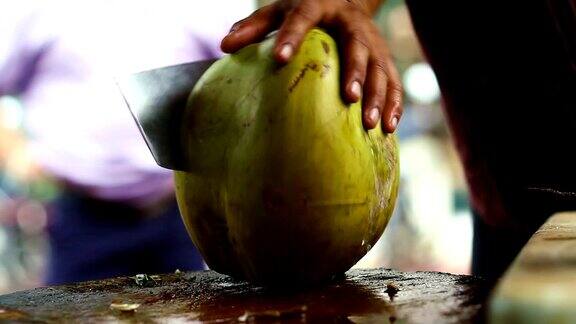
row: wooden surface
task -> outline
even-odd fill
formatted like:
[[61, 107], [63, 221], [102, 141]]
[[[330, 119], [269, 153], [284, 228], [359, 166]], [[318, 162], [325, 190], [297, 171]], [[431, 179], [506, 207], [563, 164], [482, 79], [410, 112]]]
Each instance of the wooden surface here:
[[490, 320], [494, 323], [576, 323], [576, 212], [555, 214], [535, 233], [499, 283], [491, 299], [490, 306]]
[[[270, 292], [210, 271], [162, 275], [149, 282], [148, 287], [137, 285], [135, 278], [120, 278], [62, 286], [39, 288], [0, 296], [0, 322], [10, 320], [41, 323], [80, 322], [132, 322], [149, 323], [199, 322], [220, 323], [241, 322], [304, 323], [464, 323], [482, 320], [483, 305], [488, 293], [481, 279], [473, 277], [430, 272], [407, 273], [384, 269], [354, 270], [347, 273], [346, 279], [324, 287], [302, 292]], [[135, 311], [120, 311], [122, 307], [135, 309]]]

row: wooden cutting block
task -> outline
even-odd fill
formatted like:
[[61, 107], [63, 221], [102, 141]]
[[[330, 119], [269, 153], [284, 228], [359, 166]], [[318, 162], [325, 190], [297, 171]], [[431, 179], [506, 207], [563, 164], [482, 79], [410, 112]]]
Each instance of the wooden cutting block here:
[[0, 322], [67, 323], [202, 323], [420, 323], [465, 323], [481, 321], [488, 292], [485, 282], [477, 277], [434, 272], [403, 272], [386, 269], [350, 270], [344, 280], [325, 286], [302, 291], [282, 292], [265, 290], [211, 271], [146, 276], [126, 277], [86, 282], [69, 285], [38, 288], [0, 296]]
[[532, 237], [500, 281], [490, 299], [488, 319], [493, 323], [576, 323], [576, 212], [566, 212], [553, 215]]

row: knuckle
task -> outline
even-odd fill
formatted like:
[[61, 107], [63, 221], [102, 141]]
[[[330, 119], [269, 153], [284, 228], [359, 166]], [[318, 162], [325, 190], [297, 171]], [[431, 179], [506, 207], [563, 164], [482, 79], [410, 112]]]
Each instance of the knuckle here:
[[282, 42], [286, 41], [293, 42], [297, 42], [299, 38], [300, 39], [304, 37], [305, 31], [303, 31], [293, 26], [294, 25], [287, 24], [281, 28], [280, 32], [278, 36], [278, 40]]
[[340, 1], [340, 5], [339, 7], [341, 12], [345, 15], [350, 16], [352, 15], [356, 17], [363, 17], [367, 16], [368, 11], [364, 2], [365, 1], [353, 0], [342, 0], [344, 1]]
[[292, 11], [292, 15], [297, 18], [303, 20], [307, 21], [312, 22], [316, 20], [315, 14], [313, 8], [309, 5], [307, 5], [307, 2], [303, 2], [303, 3], [295, 7]]
[[233, 24], [231, 28], [232, 31], [237, 30], [244, 27], [245, 23], [250, 20], [253, 19], [253, 15], [252, 15], [248, 17], [238, 21]]
[[386, 73], [386, 72], [388, 69], [388, 63], [385, 59], [378, 57], [373, 57], [371, 61], [372, 65], [374, 68], [376, 72], [382, 73]]
[[394, 93], [390, 94], [390, 99], [391, 105], [390, 109], [393, 109], [395, 114], [399, 116], [401, 116], [403, 113], [404, 108], [403, 107], [402, 96], [400, 92], [392, 92]]
[[352, 0], [346, 0], [347, 6], [348, 9], [353, 11], [364, 16], [369, 12], [367, 5], [364, 1]]
[[345, 77], [345, 83], [348, 84], [352, 83], [353, 81], [357, 81], [362, 86], [364, 86], [366, 77], [365, 72], [361, 69], [352, 69], [348, 71], [347, 70]]
[[346, 71], [349, 73], [362, 76], [363, 79], [367, 72], [367, 56], [360, 50], [356, 49], [352, 47], [348, 47], [345, 59], [347, 61], [345, 67]]
[[365, 68], [364, 68], [360, 65], [358, 61], [356, 61], [349, 65], [348, 71], [348, 75], [349, 79], [356, 80], [354, 79], [359, 79], [363, 80], [365, 77], [366, 71], [365, 73]]
[[350, 41], [359, 45], [367, 50], [371, 49], [370, 48], [370, 43], [366, 37], [364, 33], [363, 33], [358, 30], [355, 30], [350, 33], [349, 34]]
[[383, 107], [385, 103], [386, 93], [386, 88], [381, 86], [377, 86], [375, 87], [374, 87], [372, 92], [373, 98], [374, 101], [381, 107]]
[[404, 93], [403, 87], [401, 83], [395, 80], [390, 82], [389, 81], [388, 87], [390, 91], [394, 97], [394, 99], [396, 99], [400, 100], [402, 97], [403, 91]]

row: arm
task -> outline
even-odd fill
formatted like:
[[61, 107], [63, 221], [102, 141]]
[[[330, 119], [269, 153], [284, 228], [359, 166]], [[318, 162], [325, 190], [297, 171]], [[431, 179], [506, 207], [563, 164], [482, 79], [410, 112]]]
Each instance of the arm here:
[[221, 47], [224, 52], [234, 52], [247, 45], [261, 40], [272, 30], [279, 29], [274, 51], [275, 59], [281, 63], [287, 63], [298, 49], [306, 33], [315, 26], [327, 28], [339, 41], [343, 55], [342, 97], [349, 102], [363, 101], [363, 121], [365, 128], [370, 129], [375, 127], [381, 119], [384, 132], [394, 132], [402, 113], [402, 91], [400, 79], [385, 42], [372, 20], [372, 16], [381, 4], [382, 0], [279, 0], [269, 5], [261, 8], [248, 17], [234, 24], [229, 34], [222, 40]]

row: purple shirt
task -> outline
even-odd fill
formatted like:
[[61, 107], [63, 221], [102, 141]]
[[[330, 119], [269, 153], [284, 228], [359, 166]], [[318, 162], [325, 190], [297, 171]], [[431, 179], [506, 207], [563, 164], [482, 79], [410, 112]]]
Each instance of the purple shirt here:
[[103, 199], [130, 202], [138, 205], [153, 203], [171, 193], [173, 187], [171, 172], [156, 165], [134, 123], [114, 81], [114, 76], [168, 65], [220, 56], [219, 42], [233, 23], [249, 14], [255, 8], [252, 0], [178, 1], [174, 0], [152, 1], [123, 0], [119, 1], [52, 1], [45, 3], [38, 1], [5, 1], [0, 8], [0, 95], [14, 93], [21, 95], [26, 111], [26, 127], [30, 134], [32, 152], [40, 166], [54, 176], [87, 192], [92, 196]]

